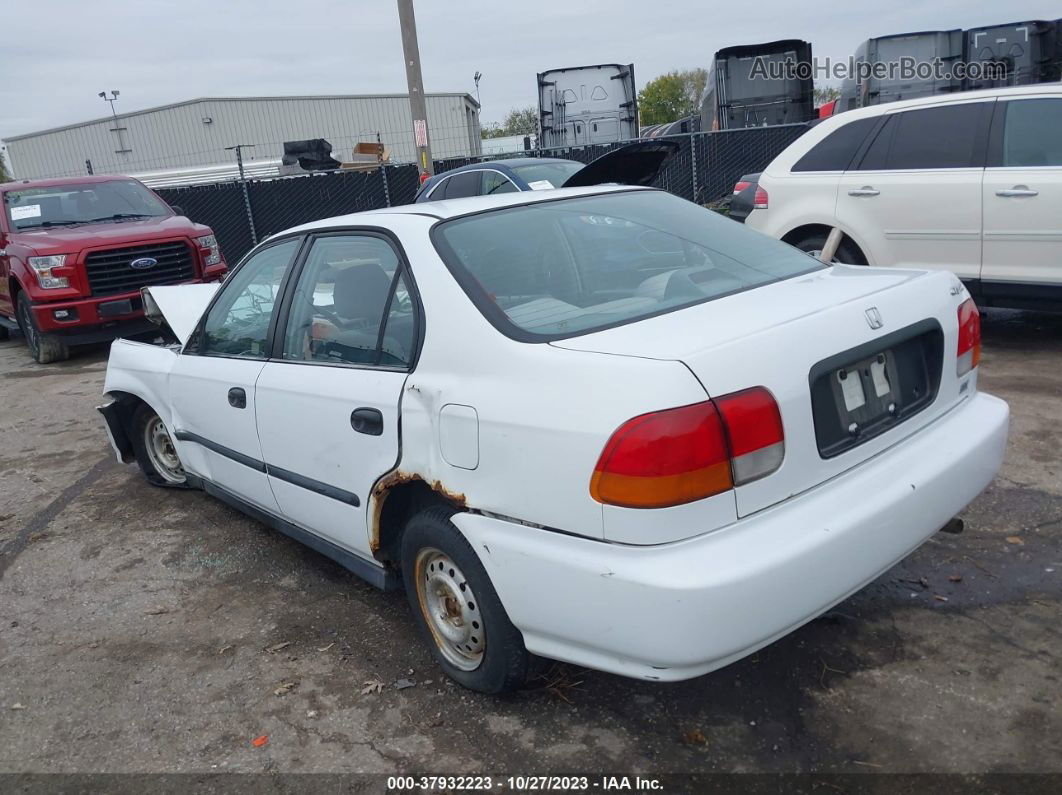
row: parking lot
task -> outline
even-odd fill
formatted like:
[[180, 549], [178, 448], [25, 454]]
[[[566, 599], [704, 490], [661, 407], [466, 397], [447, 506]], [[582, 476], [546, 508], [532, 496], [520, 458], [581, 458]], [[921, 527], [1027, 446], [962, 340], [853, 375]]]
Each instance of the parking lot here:
[[89, 349], [60, 365], [36, 366], [19, 339], [0, 346], [0, 770], [21, 772], [408, 771], [439, 773], [526, 773], [585, 770], [609, 773], [721, 772], [1062, 771], [1062, 320], [1062, 316], [996, 311], [985, 317], [980, 387], [1010, 401], [1012, 420], [1007, 460], [996, 482], [964, 512], [965, 534], [936, 536], [907, 560], [834, 610], [747, 659], [693, 681], [662, 686], [553, 664], [533, 688], [501, 699], [477, 695], [446, 680], [416, 637], [403, 594], [378, 593], [332, 562], [198, 492], [156, 490], [133, 467], [115, 464], [96, 413], [106, 364], [107, 346]]

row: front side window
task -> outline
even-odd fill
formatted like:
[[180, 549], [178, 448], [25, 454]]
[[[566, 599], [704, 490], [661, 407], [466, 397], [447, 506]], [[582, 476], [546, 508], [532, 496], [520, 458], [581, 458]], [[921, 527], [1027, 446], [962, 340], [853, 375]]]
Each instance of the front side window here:
[[414, 337], [415, 317], [412, 298], [402, 275], [398, 255], [387, 241], [376, 236], [351, 234], [320, 237], [313, 243], [295, 289], [285, 333], [282, 357], [286, 360], [336, 364], [402, 366], [410, 364]]
[[1027, 167], [1062, 166], [1062, 98], [1044, 98], [1042, 99], [1013, 100], [1006, 103], [1006, 116], [1003, 135], [1003, 154], [1002, 165], [1006, 167]]
[[255, 253], [244, 263], [237, 268], [225, 283], [217, 299], [207, 314], [198, 348], [199, 354], [242, 358], [265, 359], [269, 354], [267, 343], [273, 312], [286, 271], [299, 246], [300, 238], [294, 238], [267, 247]]
[[4, 194], [4, 210], [13, 231], [35, 228], [81, 224], [92, 224], [170, 215], [171, 209], [139, 182], [125, 179], [93, 183], [83, 183], [9, 191]]
[[480, 192], [481, 195], [494, 195], [511, 192], [517, 192], [518, 190], [514, 183], [505, 175], [497, 171], [489, 170], [482, 171], [482, 182]]
[[718, 214], [662, 191], [630, 191], [530, 204], [445, 221], [434, 228], [433, 239], [448, 268], [481, 311], [500, 331], [523, 341], [546, 341], [623, 324], [813, 271], [825, 266], [790, 246], [729, 221]]

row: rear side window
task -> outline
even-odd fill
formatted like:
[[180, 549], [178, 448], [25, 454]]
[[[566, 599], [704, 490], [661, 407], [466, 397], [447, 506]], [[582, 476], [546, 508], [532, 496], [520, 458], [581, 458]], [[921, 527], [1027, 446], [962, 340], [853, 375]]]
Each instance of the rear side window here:
[[930, 170], [973, 167], [982, 165], [979, 143], [983, 140], [987, 120], [984, 111], [986, 103], [967, 103], [907, 111], [896, 114], [891, 146], [885, 168], [890, 170], [909, 169]]
[[792, 172], [821, 171], [843, 171], [847, 169], [853, 158], [867, 136], [878, 122], [878, 116], [851, 122], [842, 126], [828, 135], [804, 155], [792, 168]]
[[1013, 100], [1006, 103], [1006, 115], [1003, 133], [1003, 150], [1002, 165], [1006, 167], [1029, 167], [1062, 166], [1062, 99], [1054, 98]]
[[442, 186], [432, 194], [431, 199], [451, 199], [475, 196], [479, 194], [481, 174], [479, 170], [459, 173], [445, 180]]

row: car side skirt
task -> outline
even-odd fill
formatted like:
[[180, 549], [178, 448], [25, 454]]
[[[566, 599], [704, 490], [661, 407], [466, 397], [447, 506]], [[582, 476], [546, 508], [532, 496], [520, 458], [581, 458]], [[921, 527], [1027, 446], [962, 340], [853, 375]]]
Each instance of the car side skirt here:
[[334, 561], [355, 575], [383, 591], [393, 591], [401, 588], [401, 580], [397, 573], [367, 560], [276, 515], [251, 504], [211, 481], [188, 473], [188, 485], [199, 488], [233, 508], [297, 541]]

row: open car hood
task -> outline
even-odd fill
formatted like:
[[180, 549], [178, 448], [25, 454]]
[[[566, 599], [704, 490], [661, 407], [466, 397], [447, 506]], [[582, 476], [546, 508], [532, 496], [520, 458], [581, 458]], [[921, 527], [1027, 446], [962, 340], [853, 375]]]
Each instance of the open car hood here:
[[653, 182], [665, 162], [679, 150], [681, 145], [676, 142], [664, 140], [653, 140], [637, 142], [620, 147], [597, 158], [566, 180], [562, 187], [582, 187], [606, 183], [614, 183], [645, 186]]
[[181, 344], [185, 345], [210, 301], [219, 288], [220, 283], [146, 287], [141, 289], [145, 316], [158, 325], [168, 327]]

